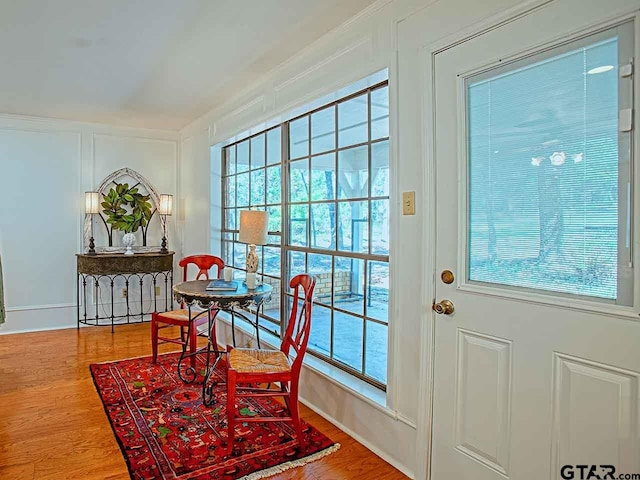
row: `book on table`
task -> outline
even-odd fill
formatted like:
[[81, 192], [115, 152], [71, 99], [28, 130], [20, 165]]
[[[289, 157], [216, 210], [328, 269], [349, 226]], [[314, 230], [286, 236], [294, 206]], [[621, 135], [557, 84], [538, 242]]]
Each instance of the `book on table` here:
[[237, 290], [238, 286], [237, 282], [233, 281], [227, 281], [220, 279], [216, 279], [211, 281], [210, 281], [206, 288], [206, 291], [233, 291]]

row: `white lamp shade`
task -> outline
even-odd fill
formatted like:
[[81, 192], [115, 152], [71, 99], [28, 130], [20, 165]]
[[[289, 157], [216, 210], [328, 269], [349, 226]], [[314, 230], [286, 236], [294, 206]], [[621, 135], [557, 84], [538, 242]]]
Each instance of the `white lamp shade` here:
[[173, 195], [167, 194], [161, 194], [158, 209], [158, 213], [162, 215], [172, 215], [173, 203]]
[[267, 237], [268, 215], [268, 211], [248, 210], [242, 210], [240, 213], [240, 218], [239, 241], [246, 244], [263, 245], [267, 244]]
[[100, 203], [99, 192], [85, 192], [85, 213], [90, 214], [95, 214], [99, 213]]

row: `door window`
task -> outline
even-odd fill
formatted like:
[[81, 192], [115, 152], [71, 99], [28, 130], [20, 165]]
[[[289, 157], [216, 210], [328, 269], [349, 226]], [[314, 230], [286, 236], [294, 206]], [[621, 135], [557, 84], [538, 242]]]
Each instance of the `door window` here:
[[630, 61], [624, 50], [632, 47], [632, 33], [625, 25], [508, 65], [468, 77], [465, 82], [467, 107], [468, 201], [467, 273], [470, 281], [572, 294], [630, 304], [632, 286], [623, 274], [630, 261], [630, 221], [629, 159], [630, 126], [619, 122], [620, 111], [631, 107], [632, 80], [620, 66]]

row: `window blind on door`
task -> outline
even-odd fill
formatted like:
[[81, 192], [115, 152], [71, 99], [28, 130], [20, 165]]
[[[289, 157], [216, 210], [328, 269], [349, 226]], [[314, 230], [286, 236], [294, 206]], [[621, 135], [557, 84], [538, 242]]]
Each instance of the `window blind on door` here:
[[497, 74], [472, 77], [466, 82], [468, 154], [468, 280], [610, 299], [617, 298], [619, 239], [619, 179], [618, 90], [618, 37], [614, 36], [579, 48], [548, 56], [544, 59]]

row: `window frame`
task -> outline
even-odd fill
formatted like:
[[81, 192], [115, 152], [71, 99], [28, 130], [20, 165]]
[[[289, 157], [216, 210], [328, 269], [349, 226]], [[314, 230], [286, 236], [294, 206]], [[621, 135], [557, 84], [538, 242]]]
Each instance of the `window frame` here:
[[[389, 143], [389, 135], [372, 140], [372, 124], [371, 93], [389, 87], [389, 83], [386, 79], [334, 100], [326, 103], [266, 129], [243, 137], [221, 147], [221, 209], [222, 213], [221, 248], [223, 257], [227, 258], [229, 244], [233, 252], [230, 258], [234, 259], [236, 245], [242, 245], [237, 241], [238, 225], [229, 228], [226, 212], [255, 207], [251, 199], [251, 173], [253, 169], [251, 162], [252, 139], [264, 134], [265, 142], [265, 164], [259, 168], [265, 171], [264, 204], [256, 204], [258, 209], [279, 206], [281, 210], [280, 231], [269, 231], [269, 238], [280, 237], [280, 244], [270, 243], [265, 247], [280, 247], [280, 275], [279, 279], [280, 293], [280, 322], [260, 312], [260, 316], [281, 330], [268, 330], [261, 322], [260, 327], [281, 338], [286, 328], [288, 303], [292, 297], [286, 280], [289, 276], [289, 253], [294, 252], [304, 254], [306, 271], [309, 265], [309, 255], [317, 254], [331, 257], [331, 282], [332, 288], [330, 305], [313, 300], [318, 308], [330, 308], [330, 349], [328, 355], [308, 347], [309, 353], [386, 392], [386, 384], [367, 374], [366, 351], [368, 321], [385, 326], [387, 330], [387, 344], [385, 360], [385, 373], [388, 365], [389, 326], [388, 303], [386, 321], [367, 316], [367, 290], [371, 290], [369, 266], [371, 262], [386, 263], [389, 269], [389, 255], [357, 252], [338, 249], [338, 237], [336, 229], [333, 248], [329, 249], [311, 247], [309, 241], [311, 234], [311, 221], [306, 222], [307, 246], [291, 245], [290, 218], [289, 211], [290, 205], [306, 205], [311, 216], [311, 205], [334, 204], [337, 226], [339, 204], [348, 201], [362, 201], [367, 203], [368, 219], [367, 245], [370, 253], [372, 232], [371, 201], [386, 200], [390, 212], [390, 194], [372, 197], [372, 145]], [[363, 312], [360, 314], [334, 306], [335, 257], [363, 261]], [[339, 152], [363, 146], [367, 148], [367, 172], [369, 176], [366, 197], [343, 199], [339, 198], [338, 163]], [[363, 321], [361, 371], [334, 358], [334, 312], [351, 315]], [[339, 147], [338, 105], [363, 95], [367, 97], [367, 141]], [[335, 187], [334, 198], [329, 200], [312, 200], [311, 187], [312, 158], [328, 154], [335, 155]], [[235, 198], [233, 207], [227, 206], [227, 177], [237, 178], [237, 146], [245, 142], [249, 144], [249, 168], [241, 173], [249, 173], [249, 205], [240, 207], [237, 203], [238, 189], [237, 180], [235, 186]], [[333, 149], [312, 153], [312, 115], [328, 108], [335, 109], [335, 140]], [[308, 195], [306, 201], [293, 202], [289, 197], [291, 161], [306, 160], [309, 177]], [[307, 134], [308, 149], [307, 154], [289, 159], [290, 124], [294, 122], [308, 117]], [[268, 180], [267, 169], [272, 166], [280, 166], [281, 191], [279, 204], [269, 204], [267, 196]], [[280, 128], [280, 163], [268, 164], [268, 132]], [[232, 148], [236, 150], [234, 171], [230, 174], [227, 164], [227, 152]], [[259, 247], [260, 262], [259, 275], [264, 271], [264, 247]], [[232, 265], [236, 270], [245, 271], [244, 265]], [[263, 275], [270, 278], [276, 277]]]
[[[635, 44], [634, 20], [626, 19], [616, 23], [578, 36], [547, 44], [516, 54], [509, 58], [496, 60], [491, 63], [458, 74], [457, 79], [459, 120], [458, 125], [459, 150], [458, 165], [460, 179], [459, 202], [466, 207], [459, 210], [458, 227], [465, 234], [459, 236], [458, 253], [458, 264], [463, 272], [457, 283], [457, 289], [466, 292], [564, 307], [585, 311], [619, 315], [637, 318], [635, 310], [638, 300], [635, 288], [636, 274], [633, 267], [635, 253], [633, 239], [638, 225], [634, 225], [633, 214], [636, 199], [633, 191], [635, 152], [633, 137], [636, 129], [635, 121], [631, 132], [618, 132], [619, 165], [627, 165], [619, 169], [618, 190], [627, 196], [619, 195], [618, 202], [619, 237], [618, 250], [618, 292], [622, 282], [626, 291], [613, 300], [602, 297], [531, 288], [469, 279], [469, 244], [470, 174], [468, 89], [469, 85], [496, 78], [532, 64], [564, 55], [582, 46], [587, 46], [612, 36], [611, 32], [616, 31], [619, 41], [618, 59], [620, 67], [629, 62], [633, 63]], [[623, 85], [625, 78], [618, 77], [618, 111], [631, 107], [635, 113], [635, 68], [630, 81], [631, 87]], [[630, 248], [620, 249], [626, 238]], [[621, 297], [626, 299], [624, 304], [619, 301]], [[622, 158], [623, 152], [628, 158]]]

